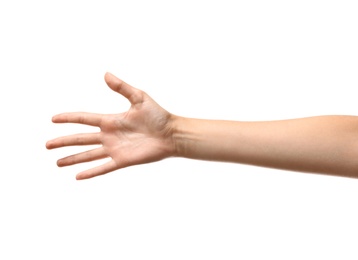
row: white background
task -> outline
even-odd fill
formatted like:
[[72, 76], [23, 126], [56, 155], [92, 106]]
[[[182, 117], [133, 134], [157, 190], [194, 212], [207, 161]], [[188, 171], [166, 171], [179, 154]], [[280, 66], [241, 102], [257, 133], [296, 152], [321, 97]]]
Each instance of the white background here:
[[240, 120], [269, 120], [331, 114], [358, 115], [356, 90], [358, 82], [358, 7], [355, 1], [131, 1], [0, 1], [0, 110], [1, 130], [0, 210], [0, 259], [358, 259], [358, 179], [354, 179], [276, 170], [243, 165], [171, 158], [160, 162], [128, 168], [86, 181], [75, 181], [75, 173], [101, 163], [97, 162], [57, 169], [56, 159], [85, 149], [76, 147], [47, 151], [45, 145], [47, 140], [64, 135], [95, 130], [84, 126], [51, 124], [51, 117], [59, 112], [82, 111], [105, 113], [124, 112], [129, 106], [127, 100], [110, 90], [103, 80], [104, 72], [109, 71], [136, 87], [145, 90], [162, 106], [174, 114], [202, 118]]

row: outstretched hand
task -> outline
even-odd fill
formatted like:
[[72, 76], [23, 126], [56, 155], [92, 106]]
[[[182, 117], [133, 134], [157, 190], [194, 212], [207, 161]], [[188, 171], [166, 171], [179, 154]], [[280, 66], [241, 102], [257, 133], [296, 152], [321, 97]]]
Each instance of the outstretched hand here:
[[105, 79], [106, 83], [111, 89], [127, 98], [131, 104], [130, 109], [126, 112], [118, 114], [98, 114], [79, 112], [58, 114], [51, 119], [55, 123], [78, 123], [98, 127], [100, 128], [100, 132], [78, 134], [56, 138], [47, 142], [45, 146], [49, 149], [59, 148], [67, 146], [84, 145], [101, 145], [100, 147], [63, 158], [57, 161], [57, 165], [61, 167], [107, 158], [112, 158], [104, 164], [77, 174], [76, 179], [86, 179], [105, 174], [124, 167], [157, 161], [175, 154], [175, 144], [172, 138], [172, 122], [173, 116], [161, 107], [150, 97], [144, 92], [133, 87], [109, 73], [105, 73]]

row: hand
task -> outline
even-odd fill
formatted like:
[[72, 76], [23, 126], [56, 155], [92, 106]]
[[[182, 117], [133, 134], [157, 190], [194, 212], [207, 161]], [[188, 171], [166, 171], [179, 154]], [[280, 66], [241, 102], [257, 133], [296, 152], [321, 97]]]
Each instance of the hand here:
[[109, 73], [105, 73], [105, 80], [108, 86], [114, 91], [122, 95], [130, 101], [131, 105], [130, 109], [126, 112], [118, 114], [111, 114], [107, 115], [79, 112], [58, 114], [51, 119], [55, 123], [77, 123], [100, 127], [100, 132], [77, 134], [58, 138], [48, 141], [46, 145], [47, 149], [52, 149], [66, 146], [83, 145], [92, 145], [97, 144], [103, 146], [88, 151], [63, 158], [57, 161], [57, 165], [61, 167], [111, 157], [110, 161], [102, 165], [77, 174], [76, 179], [86, 179], [111, 172], [115, 170], [133, 165], [148, 163], [160, 160], [175, 154], [175, 145], [172, 138], [172, 128], [171, 124], [173, 116], [161, 107], [151, 98], [146, 93], [131, 86]]

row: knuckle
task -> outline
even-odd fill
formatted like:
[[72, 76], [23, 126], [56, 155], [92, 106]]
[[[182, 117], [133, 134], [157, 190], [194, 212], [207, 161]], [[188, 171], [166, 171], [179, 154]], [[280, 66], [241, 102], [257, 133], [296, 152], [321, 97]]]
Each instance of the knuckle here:
[[130, 98], [135, 104], [142, 103], [143, 103], [144, 99], [144, 98], [146, 94], [144, 91], [137, 89], [135, 89], [132, 94]]

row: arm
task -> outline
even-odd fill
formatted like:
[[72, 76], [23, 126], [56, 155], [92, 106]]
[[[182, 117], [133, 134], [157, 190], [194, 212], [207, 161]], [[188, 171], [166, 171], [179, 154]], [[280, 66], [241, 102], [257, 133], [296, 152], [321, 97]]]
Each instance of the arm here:
[[100, 131], [89, 134], [79, 134], [57, 138], [46, 143], [46, 148], [51, 149], [75, 145], [89, 145], [98, 144], [100, 147], [82, 153], [69, 156], [58, 160], [57, 164], [61, 167], [100, 159], [109, 158], [109, 161], [102, 165], [77, 174], [76, 179], [85, 179], [108, 173], [118, 169], [134, 165], [152, 162], [174, 156], [196, 159], [233, 162], [297, 171], [322, 173], [343, 176], [358, 177], [358, 164], [356, 160], [358, 149], [356, 134], [358, 133], [358, 117], [348, 116], [325, 116], [277, 121], [257, 122], [246, 122], [194, 119], [181, 117], [171, 114], [162, 108], [144, 92], [129, 85], [111, 74], [107, 73], [104, 80], [111, 89], [127, 98], [132, 105], [126, 113], [106, 115], [87, 113], [66, 113], [54, 116], [52, 120], [56, 123], [79, 123], [98, 127]]
[[203, 120], [184, 118], [177, 118], [175, 125], [175, 137], [178, 156], [197, 159], [234, 162], [295, 171], [321, 173], [341, 176], [358, 177], [358, 117], [350, 116], [318, 116], [314, 117], [278, 121], [248, 122]]

